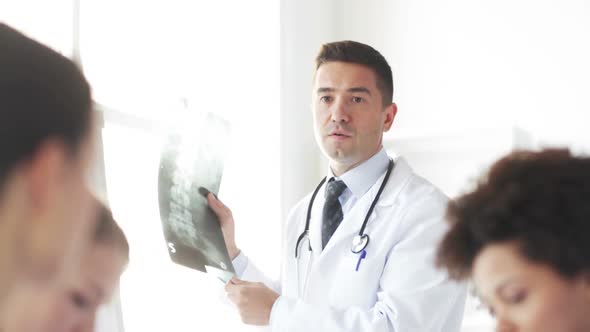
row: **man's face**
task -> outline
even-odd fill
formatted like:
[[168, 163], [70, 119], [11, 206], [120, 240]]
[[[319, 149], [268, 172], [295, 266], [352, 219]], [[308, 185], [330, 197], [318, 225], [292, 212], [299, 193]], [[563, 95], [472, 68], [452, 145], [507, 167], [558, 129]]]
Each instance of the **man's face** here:
[[554, 269], [547, 265], [532, 262], [522, 256], [516, 243], [507, 243], [488, 245], [475, 259], [473, 269], [473, 280], [482, 299], [488, 306], [498, 321], [497, 331], [502, 332], [520, 331], [525, 332], [542, 332], [546, 331], [575, 332], [590, 331], [590, 317], [588, 316], [590, 304], [590, 284], [587, 278], [566, 278], [557, 273]]
[[76, 154], [68, 153], [61, 144], [50, 144], [41, 148], [48, 150], [39, 152], [46, 155], [32, 161], [40, 165], [32, 166], [30, 186], [31, 206], [32, 211], [27, 226], [23, 231], [22, 237], [26, 240], [21, 241], [23, 247], [20, 252], [23, 256], [22, 260], [27, 263], [24, 277], [49, 282], [61, 278], [68, 278], [72, 273], [76, 273], [81, 260], [81, 254], [91, 242], [90, 236], [96, 222], [96, 206], [93, 198], [86, 185], [86, 179], [94, 150], [94, 143], [90, 136], [81, 143]]
[[[49, 140], [42, 145], [24, 168], [22, 191], [26, 200], [24, 219], [19, 221], [13, 248], [14, 261], [20, 263], [17, 267], [17, 279], [10, 287], [7, 299], [2, 304], [4, 310], [0, 329], [15, 326], [27, 327], [18, 331], [54, 331], [46, 325], [47, 319], [58, 315], [48, 315], [52, 308], [63, 308], [66, 301], [63, 295], [73, 278], [78, 277], [83, 256], [91, 244], [91, 235], [97, 221], [95, 200], [87, 188], [86, 179], [94, 150], [93, 134], [89, 134], [73, 155], [60, 141]], [[65, 311], [63, 319], [70, 317]]]
[[345, 171], [352, 168], [373, 156], [381, 148], [383, 132], [388, 131], [392, 124], [396, 111], [395, 104], [383, 105], [382, 96], [377, 87], [377, 80], [375, 72], [366, 66], [357, 64], [340, 62], [329, 62], [320, 66], [316, 72], [313, 93], [313, 110], [316, 139], [324, 154], [329, 158], [332, 167]]
[[120, 249], [114, 245], [95, 244], [88, 251], [81, 266], [79, 266], [77, 275], [72, 276], [72, 280], [67, 281], [62, 287], [51, 288], [23, 288], [19, 293], [19, 297], [13, 301], [9, 309], [10, 311], [3, 323], [6, 331], [39, 332], [89, 332], [94, 331], [95, 317], [100, 305], [104, 304], [109, 300], [118, 284], [119, 278], [127, 262], [127, 258], [122, 253]]

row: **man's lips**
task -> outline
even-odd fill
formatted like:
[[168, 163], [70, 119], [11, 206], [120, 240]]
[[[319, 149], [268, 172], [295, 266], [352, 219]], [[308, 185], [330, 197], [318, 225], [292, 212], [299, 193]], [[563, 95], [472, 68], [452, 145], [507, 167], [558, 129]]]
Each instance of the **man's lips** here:
[[331, 131], [328, 136], [331, 137], [346, 138], [352, 136], [348, 133], [343, 131]]

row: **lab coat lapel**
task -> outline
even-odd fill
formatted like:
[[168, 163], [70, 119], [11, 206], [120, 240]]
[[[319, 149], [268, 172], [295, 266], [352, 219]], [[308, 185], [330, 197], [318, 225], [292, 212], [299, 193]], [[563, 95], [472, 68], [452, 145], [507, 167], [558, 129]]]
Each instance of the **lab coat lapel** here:
[[[406, 159], [399, 157], [401, 158], [396, 159], [393, 171], [389, 180], [378, 202], [377, 203], [376, 208], [383, 206], [389, 206], [393, 204], [408, 181], [412, 177], [413, 172], [409, 165], [405, 160]], [[375, 196], [376, 194], [378, 189], [375, 189]], [[380, 184], [382, 179], [377, 182]]]
[[[379, 199], [367, 224], [365, 233], [370, 234], [372, 229], [378, 228], [381, 225], [378, 223], [392, 223], [397, 221], [395, 220], [387, 220], [383, 219], [388, 215], [391, 216], [393, 211], [399, 207], [398, 198], [403, 189], [411, 177], [413, 173], [406, 161], [402, 158], [398, 158], [395, 162], [395, 166], [390, 178]], [[373, 195], [371, 197], [371, 201], [373, 200], [377, 193], [379, 185], [381, 184], [382, 178], [376, 183], [380, 184], [373, 187], [374, 191]], [[367, 204], [367, 211], [369, 207]]]

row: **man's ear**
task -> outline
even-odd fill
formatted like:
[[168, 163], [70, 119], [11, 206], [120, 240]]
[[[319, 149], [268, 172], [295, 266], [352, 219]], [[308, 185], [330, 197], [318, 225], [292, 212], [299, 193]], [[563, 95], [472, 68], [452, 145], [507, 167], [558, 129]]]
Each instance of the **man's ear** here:
[[39, 146], [33, 154], [28, 165], [28, 190], [32, 209], [36, 212], [45, 210], [51, 204], [51, 200], [55, 198], [56, 192], [61, 183], [62, 178], [67, 157], [64, 144], [60, 141], [56, 139], [48, 139]]
[[394, 102], [384, 109], [385, 115], [384, 126], [384, 130], [382, 131], [386, 132], [390, 129], [394, 121], [395, 117], [397, 113], [397, 106]]

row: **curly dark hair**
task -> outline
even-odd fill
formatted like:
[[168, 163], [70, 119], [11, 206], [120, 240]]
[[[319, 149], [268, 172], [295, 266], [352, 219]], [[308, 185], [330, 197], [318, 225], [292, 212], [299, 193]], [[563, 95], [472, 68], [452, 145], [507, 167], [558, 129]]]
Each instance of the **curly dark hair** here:
[[487, 176], [481, 180], [474, 191], [464, 195], [449, 203], [447, 211], [447, 219], [451, 227], [438, 248], [437, 259], [437, 266], [445, 268], [452, 279], [461, 280], [470, 277], [475, 258], [488, 245], [514, 241], [518, 246], [521, 254], [531, 261], [548, 265], [564, 277], [573, 277], [590, 271], [590, 158], [573, 156], [567, 149], [547, 149], [539, 152], [516, 151], [501, 159], [492, 166]]

